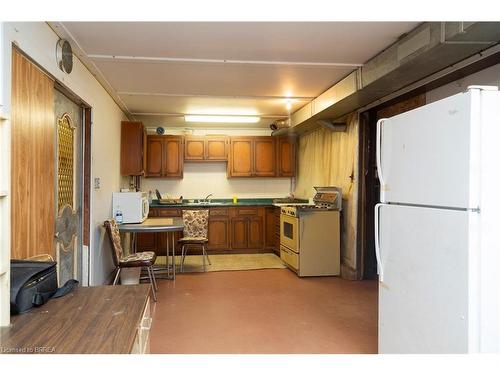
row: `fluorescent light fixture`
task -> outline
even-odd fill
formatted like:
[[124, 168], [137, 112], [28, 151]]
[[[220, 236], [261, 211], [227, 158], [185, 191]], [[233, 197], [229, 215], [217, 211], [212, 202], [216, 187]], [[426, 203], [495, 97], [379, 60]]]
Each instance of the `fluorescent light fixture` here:
[[254, 116], [241, 116], [219, 115], [185, 115], [185, 122], [196, 122], [219, 123], [256, 123], [260, 121], [260, 117]]

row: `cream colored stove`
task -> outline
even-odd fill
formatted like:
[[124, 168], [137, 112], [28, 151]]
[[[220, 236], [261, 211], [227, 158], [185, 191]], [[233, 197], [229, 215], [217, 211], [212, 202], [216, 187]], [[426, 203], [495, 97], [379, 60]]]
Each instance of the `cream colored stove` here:
[[298, 276], [332, 276], [340, 274], [340, 216], [342, 197], [341, 189], [336, 187], [315, 187], [316, 194], [311, 205], [303, 205], [285, 206], [281, 208], [280, 225], [280, 256], [290, 269], [296, 272]]

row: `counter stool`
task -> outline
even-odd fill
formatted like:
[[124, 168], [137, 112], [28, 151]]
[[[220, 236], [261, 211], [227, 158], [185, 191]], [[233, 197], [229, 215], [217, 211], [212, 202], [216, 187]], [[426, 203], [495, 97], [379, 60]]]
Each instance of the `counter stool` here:
[[183, 237], [178, 240], [178, 242], [181, 246], [181, 272], [183, 272], [184, 261], [189, 245], [200, 245], [202, 249], [203, 265], [204, 272], [206, 272], [206, 268], [205, 257], [210, 266], [211, 264], [210, 260], [206, 252], [205, 245], [208, 241], [208, 226], [209, 210], [184, 210], [182, 211], [184, 226]]
[[157, 290], [158, 290], [153, 268], [156, 258], [156, 254], [153, 252], [139, 252], [124, 256], [121, 241], [119, 229], [114, 219], [103, 222], [109, 239], [116, 271], [116, 274], [112, 285], [116, 285], [122, 268], [141, 267], [146, 267], [148, 271], [149, 279], [152, 286], [153, 296], [154, 301], [157, 302]]

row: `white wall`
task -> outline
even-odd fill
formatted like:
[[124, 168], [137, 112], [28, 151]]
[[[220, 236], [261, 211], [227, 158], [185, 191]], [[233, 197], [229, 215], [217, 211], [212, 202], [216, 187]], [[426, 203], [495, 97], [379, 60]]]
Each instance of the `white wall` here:
[[[98, 82], [75, 56], [73, 70], [69, 75], [62, 72], [57, 66], [55, 55], [55, 46], [59, 38], [45, 22], [20, 22], [18, 23], [5, 23], [3, 43], [5, 60], [3, 71], [5, 92], [10, 92], [11, 82], [11, 47], [13, 42], [33, 60], [92, 107], [93, 116], [92, 137], [92, 182], [94, 177], [101, 177], [101, 189], [92, 191], [91, 202], [90, 275], [90, 284], [95, 285], [106, 282], [113, 267], [111, 255], [107, 242], [103, 240], [102, 224], [105, 219], [111, 216], [111, 193], [118, 190], [122, 184], [122, 178], [119, 173], [120, 153], [120, 131], [121, 121], [126, 119], [125, 115]], [[10, 96], [6, 96], [5, 101], [10, 110]]]
[[213, 194], [213, 198], [231, 198], [235, 195], [240, 198], [263, 198], [286, 197], [290, 192], [291, 178], [226, 178], [226, 162], [213, 162], [209, 163], [184, 163], [184, 179], [173, 179], [143, 178], [142, 183], [141, 190], [145, 191], [158, 189], [164, 197], [168, 194], [175, 198], [182, 195], [185, 199], [194, 198], [203, 198], [209, 194]]
[[481, 85], [496, 86], [500, 87], [500, 64], [498, 64], [485, 69], [448, 84], [437, 88], [426, 93], [426, 102], [430, 103], [458, 93], [466, 90], [469, 85]]

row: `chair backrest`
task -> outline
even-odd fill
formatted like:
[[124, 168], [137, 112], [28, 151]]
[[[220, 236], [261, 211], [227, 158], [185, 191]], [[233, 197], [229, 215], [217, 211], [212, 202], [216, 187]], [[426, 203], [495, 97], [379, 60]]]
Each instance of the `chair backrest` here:
[[183, 217], [184, 229], [183, 233], [184, 237], [188, 237], [207, 238], [208, 234], [208, 226], [209, 210], [183, 210]]
[[105, 220], [104, 224], [110, 242], [110, 246], [112, 250], [113, 260], [116, 266], [118, 266], [119, 262], [123, 255], [123, 251], [121, 243], [120, 233], [115, 219]]

